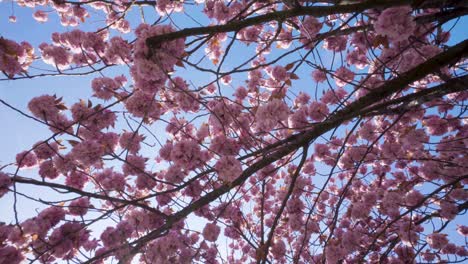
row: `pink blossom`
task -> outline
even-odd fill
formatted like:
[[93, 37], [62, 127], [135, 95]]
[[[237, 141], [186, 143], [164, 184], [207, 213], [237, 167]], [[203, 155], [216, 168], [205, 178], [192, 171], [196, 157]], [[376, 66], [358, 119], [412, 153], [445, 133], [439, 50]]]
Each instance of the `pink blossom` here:
[[132, 114], [137, 117], [144, 117], [154, 119], [158, 119], [162, 113], [161, 107], [155, 100], [154, 95], [138, 91], [137, 91], [125, 101], [125, 106], [128, 111]]
[[95, 96], [102, 99], [107, 100], [111, 99], [115, 94], [117, 89], [121, 87], [121, 84], [114, 80], [114, 79], [106, 77], [99, 77], [92, 80], [92, 88], [94, 92], [94, 96]]
[[198, 94], [190, 91], [188, 86], [184, 80], [179, 77], [177, 77], [172, 80], [171, 84], [171, 90], [174, 102], [176, 102], [180, 109], [186, 112], [197, 112], [199, 109]]
[[231, 182], [241, 175], [242, 171], [242, 166], [240, 162], [233, 156], [222, 156], [219, 160], [215, 165], [215, 168], [218, 173], [218, 177], [222, 180], [226, 182]]
[[415, 206], [421, 202], [424, 197], [424, 195], [420, 193], [420, 192], [416, 190], [412, 190], [406, 194], [405, 202], [410, 206]]
[[89, 180], [87, 175], [83, 172], [75, 170], [73, 170], [67, 177], [65, 181], [65, 184], [68, 186], [78, 189], [83, 189], [85, 185], [88, 181]]
[[321, 102], [319, 102], [315, 101], [311, 103], [308, 110], [308, 113], [312, 120], [317, 121], [321, 121], [326, 118], [329, 113], [329, 110], [326, 104]]
[[220, 233], [220, 227], [218, 226], [214, 223], [208, 223], [204, 228], [202, 233], [204, 238], [208, 241], [215, 242], [217, 239]]
[[55, 66], [60, 69], [62, 70], [69, 66], [69, 65], [71, 61], [71, 55], [65, 48], [57, 46], [49, 45], [45, 43], [42, 43], [39, 47], [39, 48], [41, 52], [43, 61], [48, 64]]
[[175, 12], [182, 12], [184, 8], [182, 7], [184, 7], [183, 3], [179, 2], [176, 2], [168, 0], [161, 0], [163, 1], [158, 1], [156, 4], [156, 11], [157, 11], [159, 15], [163, 16], [171, 14]]
[[[3, 71], [10, 79], [15, 75], [26, 71], [33, 60], [34, 50], [30, 44], [26, 42], [19, 44], [12, 40], [6, 39], [0, 36], [0, 71]], [[16, 21], [16, 17], [14, 20]]]
[[147, 159], [141, 156], [135, 155], [129, 155], [128, 157], [127, 155], [126, 163], [123, 164], [122, 169], [124, 174], [127, 175], [135, 175], [144, 174], [145, 172], [145, 164]]
[[287, 251], [286, 248], [286, 246], [283, 240], [279, 239], [273, 243], [271, 250], [273, 255], [278, 258], [284, 257]]
[[266, 104], [258, 107], [255, 117], [256, 121], [256, 127], [261, 131], [266, 132], [270, 131], [274, 128], [281, 122], [283, 122], [287, 120], [289, 112], [289, 108], [282, 100], [274, 99]]
[[396, 42], [405, 40], [412, 35], [415, 29], [416, 25], [411, 15], [412, 9], [408, 6], [401, 7], [394, 7], [386, 9], [380, 14], [377, 20], [374, 25], [375, 31], [380, 34], [386, 36], [391, 40]]
[[256, 26], [252, 26], [247, 28], [246, 29], [241, 31], [242, 40], [246, 41], [247, 42], [251, 42], [255, 41], [259, 37], [262, 30], [262, 27]]
[[164, 176], [167, 181], [172, 183], [177, 184], [183, 181], [185, 177], [185, 173], [182, 170], [181, 166], [175, 165], [169, 167]]
[[108, 191], [123, 191], [125, 187], [126, 181], [124, 175], [120, 173], [116, 172], [115, 172], [111, 169], [108, 168], [94, 175], [98, 187]]
[[183, 141], [176, 142], [173, 146], [171, 154], [171, 160], [177, 164], [189, 170], [199, 167], [203, 164], [201, 158], [201, 150], [200, 146], [196, 141], [192, 140], [181, 140]]
[[53, 179], [57, 178], [59, 175], [56, 169], [52, 160], [47, 160], [43, 162], [42, 162], [39, 167], [39, 175], [44, 178]]
[[312, 77], [315, 81], [319, 83], [324, 82], [327, 80], [327, 77], [325, 72], [319, 69], [312, 71]]
[[37, 164], [37, 158], [33, 151], [24, 151], [22, 152], [17, 154], [16, 157], [16, 161], [19, 167], [31, 167]]
[[278, 43], [277, 47], [283, 49], [287, 49], [290, 47], [292, 40], [292, 33], [289, 31], [283, 31], [278, 35], [277, 42]]
[[296, 128], [304, 128], [308, 126], [309, 124], [309, 122], [307, 118], [308, 116], [308, 107], [304, 105], [305, 106], [300, 107], [299, 109], [289, 116], [288, 121], [288, 123], [289, 127]]
[[48, 159], [54, 157], [58, 152], [58, 144], [55, 142], [52, 143], [40, 141], [35, 144], [33, 148], [37, 158], [40, 159]]
[[127, 149], [131, 154], [135, 154], [139, 151], [140, 147], [140, 143], [143, 139], [143, 137], [139, 134], [135, 132], [125, 132], [120, 135], [119, 144], [122, 148]]
[[301, 24], [302, 26], [300, 32], [301, 30], [301, 39], [300, 41], [305, 44], [308, 44], [307, 48], [312, 48], [311, 44], [309, 42], [313, 40], [322, 28], [322, 23], [319, 22], [315, 17], [311, 16], [307, 16], [303, 22]]
[[346, 90], [341, 87], [337, 88], [339, 89], [331, 89], [326, 91], [323, 95], [321, 99], [322, 102], [326, 104], [337, 104], [343, 100], [344, 100], [348, 93]]
[[237, 155], [240, 149], [240, 146], [236, 140], [232, 138], [228, 138], [222, 134], [220, 134], [212, 139], [210, 147], [210, 149], [219, 155]]
[[353, 81], [354, 77], [354, 72], [351, 71], [347, 68], [343, 66], [339, 68], [338, 68], [335, 73], [334, 79], [337, 85], [337, 86], [342, 87], [349, 83]]
[[47, 13], [41, 10], [37, 10], [33, 15], [34, 19], [37, 21], [42, 23], [47, 21], [48, 20], [48, 16]]
[[130, 63], [132, 59], [131, 56], [132, 48], [132, 44], [128, 43], [129, 42], [125, 40], [120, 37], [121, 36], [117, 36], [110, 39], [105, 49], [105, 55], [104, 57], [109, 63], [114, 64], [121, 64]]
[[2, 245], [0, 248], [0, 263], [11, 264], [17, 264], [21, 263], [24, 259], [24, 257], [19, 250], [15, 247], [14, 246]]
[[455, 203], [447, 201], [441, 201], [440, 204], [440, 216], [445, 219], [450, 220], [454, 219], [455, 217], [459, 212], [457, 205]]
[[463, 225], [459, 225], [458, 227], [457, 225], [457, 231], [460, 235], [464, 236], [468, 236], [468, 226]]
[[315, 144], [315, 152], [314, 157], [318, 159], [316, 160], [322, 160], [327, 157], [330, 156], [330, 148], [326, 144], [322, 144], [318, 143], [320, 144]]
[[449, 243], [448, 242], [447, 235], [445, 234], [438, 233], [435, 233], [431, 234], [426, 237], [426, 240], [431, 248], [438, 249], [440, 249]]
[[234, 95], [237, 99], [241, 101], [245, 99], [248, 95], [248, 92], [246, 88], [242, 86], [241, 86], [239, 87], [238, 87], [234, 93]]
[[82, 216], [86, 214], [90, 206], [89, 198], [87, 197], [82, 197], [71, 202], [68, 209], [69, 213], [72, 215]]
[[50, 236], [50, 243], [54, 245], [52, 252], [53, 256], [60, 258], [71, 257], [75, 255], [77, 251], [74, 249], [80, 248], [83, 243], [88, 240], [89, 234], [84, 228], [83, 224], [75, 222], [69, 222], [64, 224], [58, 228], [54, 230]]
[[283, 81], [287, 79], [289, 75], [284, 67], [280, 66], [276, 66], [272, 68], [271, 73], [272, 78], [273, 78], [278, 81]]
[[331, 51], [338, 52], [342, 51], [346, 49], [347, 41], [347, 37], [345, 36], [332, 36], [327, 38], [326, 38], [324, 42], [324, 48]]
[[354, 66], [359, 69], [364, 69], [369, 63], [366, 54], [359, 51], [359, 50], [355, 50], [347, 54], [346, 59], [347, 63]]
[[32, 114], [36, 117], [49, 120], [54, 119], [58, 114], [60, 110], [57, 106], [59, 101], [56, 97], [48, 95], [41, 95], [43, 96], [36, 97], [32, 99], [31, 100], [28, 105], [28, 107]]
[[104, 149], [102, 145], [97, 141], [89, 140], [81, 142], [74, 146], [71, 152], [72, 157], [78, 162], [86, 166], [91, 166], [99, 164], [100, 159], [104, 154]]
[[49, 230], [55, 226], [62, 220], [65, 218], [65, 212], [62, 208], [56, 207], [49, 207], [40, 212], [35, 218], [29, 219], [22, 223], [25, 232], [29, 234], [38, 234], [41, 236], [45, 235]]
[[172, 41], [164, 42], [156, 49], [152, 49], [151, 57], [148, 57], [149, 51], [146, 42], [147, 38], [175, 31], [170, 25], [164, 25], [150, 26], [146, 24], [141, 24], [135, 31], [137, 38], [134, 48], [134, 63], [131, 69], [132, 75], [135, 81], [135, 86], [140, 89], [148, 93], [156, 92], [165, 82], [168, 79], [167, 72], [172, 72], [175, 65], [182, 56], [185, 47], [183, 37]]

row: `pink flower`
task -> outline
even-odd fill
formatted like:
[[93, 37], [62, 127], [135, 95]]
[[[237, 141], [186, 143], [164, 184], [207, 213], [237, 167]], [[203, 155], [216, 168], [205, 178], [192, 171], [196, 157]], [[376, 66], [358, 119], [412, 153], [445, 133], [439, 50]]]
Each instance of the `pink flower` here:
[[423, 200], [424, 197], [425, 196], [418, 191], [416, 190], [412, 190], [406, 194], [406, 196], [405, 201], [408, 206], [415, 206]]
[[76, 253], [76, 249], [80, 248], [83, 243], [88, 240], [89, 234], [84, 228], [83, 224], [76, 222], [67, 222], [58, 228], [54, 230], [50, 236], [50, 244], [54, 245], [52, 252], [53, 255], [58, 258], [64, 258], [73, 257]]
[[449, 243], [448, 242], [447, 235], [445, 234], [438, 233], [435, 233], [431, 234], [426, 237], [426, 240], [431, 248], [438, 249], [440, 249]]
[[326, 91], [323, 95], [321, 99], [322, 102], [326, 104], [337, 104], [344, 99], [345, 99], [346, 95], [348, 94], [346, 90], [345, 90], [341, 87], [338, 88], [333, 90], [331, 89]]
[[271, 70], [271, 74], [272, 78], [276, 80], [277, 81], [283, 81], [287, 79], [289, 75], [284, 67], [280, 66], [276, 66]]
[[21, 263], [24, 259], [24, 257], [21, 253], [16, 247], [4, 245], [5, 246], [0, 247], [0, 263], [9, 264], [17, 264]]
[[134, 94], [125, 101], [125, 106], [128, 111], [136, 117], [144, 117], [154, 119], [158, 119], [162, 113], [161, 107], [155, 100], [154, 95], [138, 91], [137, 90]]
[[55, 96], [45, 95], [41, 95], [43, 96], [35, 97], [29, 102], [28, 107], [32, 114], [36, 117], [44, 120], [52, 121], [56, 120], [59, 114], [60, 109], [56, 106], [58, 106], [60, 102]]
[[21, 167], [31, 167], [37, 164], [37, 158], [33, 151], [24, 151], [22, 152], [17, 154], [16, 157], [16, 161], [18, 166]]
[[311, 16], [307, 16], [303, 22], [301, 24], [302, 26], [300, 30], [301, 34], [301, 38], [300, 41], [305, 44], [308, 44], [307, 48], [312, 48], [312, 46], [309, 42], [314, 39], [319, 32], [322, 27], [322, 23], [319, 22], [315, 17]]
[[35, 144], [34, 145], [34, 152], [36, 155], [38, 159], [47, 159], [51, 158], [57, 154], [58, 152], [58, 144], [54, 142], [52, 143], [45, 142], [41, 141], [40, 141]]
[[141, 156], [135, 155], [129, 155], [126, 160], [126, 162], [122, 167], [123, 173], [126, 175], [134, 175], [145, 174], [145, 164], [147, 160], [147, 159]]
[[105, 50], [105, 54], [104, 58], [111, 64], [121, 64], [130, 63], [132, 59], [131, 56], [132, 48], [132, 44], [118, 36], [111, 38], [107, 45]]
[[255, 117], [256, 121], [256, 126], [258, 130], [265, 132], [271, 131], [274, 128], [281, 122], [283, 122], [287, 120], [289, 112], [289, 108], [282, 100], [274, 99], [266, 104], [258, 107]]
[[171, 93], [173, 97], [174, 102], [177, 104], [180, 109], [186, 112], [197, 112], [199, 109], [198, 97], [199, 98], [198, 94], [190, 91], [188, 86], [184, 80], [179, 77], [177, 77], [172, 80], [170, 90], [171, 88]]
[[137, 36], [137, 40], [134, 45], [134, 63], [131, 69], [131, 72], [134, 79], [136, 88], [149, 93], [157, 92], [164, 84], [168, 78], [166, 73], [172, 72], [175, 65], [183, 55], [185, 47], [185, 41], [182, 37], [172, 41], [168, 41], [161, 43], [158, 47], [152, 49], [151, 57], [149, 57], [149, 48], [146, 42], [147, 38], [175, 31], [172, 26], [166, 25], [162, 25], [150, 26], [146, 24], [141, 24], [135, 31]]
[[240, 146], [235, 139], [231, 138], [228, 138], [222, 134], [220, 134], [212, 139], [210, 147], [210, 149], [219, 155], [237, 155], [240, 149]]
[[92, 88], [94, 92], [94, 96], [95, 96], [102, 99], [107, 100], [111, 99], [115, 94], [117, 89], [121, 87], [121, 84], [115, 80], [111, 78], [105, 77], [99, 77], [92, 80]]
[[464, 236], [468, 236], [468, 226], [463, 225], [459, 225], [458, 227], [457, 225], [457, 231], [460, 235]]
[[108, 191], [123, 191], [125, 188], [126, 181], [124, 175], [120, 173], [116, 172], [115, 172], [111, 169], [108, 168], [99, 173], [97, 173], [94, 177], [98, 184], [98, 188], [101, 189], [101, 188]]
[[88, 176], [84, 173], [79, 171], [73, 170], [67, 177], [65, 181], [65, 184], [68, 186], [79, 189], [83, 189], [83, 188], [88, 181]]
[[446, 201], [441, 201], [440, 204], [440, 216], [445, 219], [447, 220], [451, 220], [454, 219], [459, 212], [457, 205], [455, 203]]
[[242, 166], [240, 162], [233, 156], [224, 156], [220, 158], [220, 160], [215, 164], [215, 168], [218, 173], [218, 177], [222, 180], [226, 182], [231, 182], [241, 175], [242, 171]]
[[185, 173], [183, 172], [181, 167], [176, 165], [174, 165], [169, 167], [164, 176], [165, 176], [165, 178], [168, 182], [176, 184], [181, 182], [183, 181], [185, 177]]
[[394, 7], [386, 9], [380, 14], [377, 20], [374, 25], [374, 29], [378, 34], [386, 36], [391, 40], [396, 42], [408, 39], [408, 37], [412, 35], [415, 29], [416, 25], [411, 15], [412, 9], [408, 6], [404, 6], [402, 7]]
[[39, 167], [39, 175], [44, 178], [53, 179], [57, 178], [59, 174], [54, 166], [54, 164], [52, 160], [47, 160], [43, 162], [42, 162]]
[[243, 41], [250, 42], [256, 41], [258, 37], [259, 37], [262, 30], [262, 27], [260, 26], [251, 26], [241, 31], [241, 36]]
[[311, 103], [308, 110], [308, 113], [312, 120], [319, 121], [321, 121], [326, 118], [329, 113], [329, 109], [328, 109], [327, 105], [321, 102], [320, 102], [315, 101]]
[[336, 70], [334, 79], [337, 85], [337, 86], [342, 87], [349, 83], [353, 81], [354, 77], [354, 72], [351, 71], [347, 68], [343, 66]]
[[91, 166], [99, 164], [101, 158], [104, 154], [105, 149], [98, 141], [90, 140], [80, 142], [80, 143], [74, 146], [71, 152], [72, 157], [81, 164], [85, 166]]
[[143, 139], [143, 137], [139, 134], [135, 132], [125, 132], [121, 134], [119, 141], [119, 145], [123, 148], [128, 150], [130, 154], [135, 154], [139, 151], [140, 147], [140, 143]]
[[277, 258], [281, 258], [285, 256], [287, 249], [286, 251], [286, 246], [283, 240], [279, 239], [273, 243], [271, 250], [273, 255]]
[[331, 51], [338, 52], [342, 51], [346, 49], [347, 41], [347, 37], [345, 36], [332, 36], [327, 38], [326, 38], [324, 42], [324, 48]]
[[81, 198], [80, 198], [71, 202], [68, 210], [71, 215], [74, 215], [81, 216], [85, 215], [90, 207], [89, 197], [83, 197]]
[[327, 79], [326, 73], [324, 71], [317, 69], [312, 72], [312, 77], [316, 82], [320, 83], [326, 81]]
[[58, 46], [49, 45], [45, 43], [42, 43], [39, 47], [40, 50], [42, 54], [42, 58], [45, 63], [49, 64], [58, 68], [62, 70], [69, 66], [72, 58], [71, 54], [65, 48]]
[[48, 20], [48, 16], [47, 13], [41, 10], [37, 10], [33, 15], [33, 18], [37, 21], [42, 23], [47, 21]]
[[[15, 75], [26, 71], [33, 60], [34, 56], [34, 50], [30, 44], [26, 42], [19, 44], [12, 40], [6, 39], [0, 36], [0, 71], [3, 71], [10, 79]], [[14, 19], [16, 22], [16, 17]], [[10, 17], [10, 21], [12, 20]]]
[[318, 161], [322, 160], [327, 157], [331, 155], [329, 148], [330, 147], [325, 144], [322, 144], [318, 143], [320, 144], [315, 144], [315, 152], [314, 156]]
[[176, 142], [173, 146], [171, 154], [171, 160], [177, 164], [189, 170], [199, 167], [203, 164], [201, 158], [201, 150], [200, 146], [196, 141], [192, 140], [181, 140], [183, 141]]
[[208, 241], [215, 242], [217, 239], [220, 233], [220, 227], [218, 226], [214, 223], [207, 223], [202, 232], [203, 237]]
[[293, 114], [289, 115], [288, 122], [289, 127], [301, 129], [302, 128], [304, 128], [309, 125], [309, 122], [307, 118], [308, 114], [308, 109], [305, 105], [301, 107], [296, 111]]

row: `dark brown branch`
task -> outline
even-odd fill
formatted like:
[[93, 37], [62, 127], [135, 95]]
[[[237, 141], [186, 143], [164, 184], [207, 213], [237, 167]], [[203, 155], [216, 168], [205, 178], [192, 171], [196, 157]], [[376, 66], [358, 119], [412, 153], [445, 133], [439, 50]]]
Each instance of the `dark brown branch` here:
[[[282, 11], [273, 12], [228, 23], [228, 24], [205, 27], [186, 28], [186, 29], [148, 38], [146, 41], [148, 46], [153, 48], [158, 46], [160, 42], [170, 41], [175, 39], [198, 35], [222, 33], [236, 31], [238, 31], [249, 26], [265, 23], [272, 21], [283, 21], [293, 17], [309, 15], [309, 16], [320, 17], [336, 14], [353, 13], [361, 12], [371, 8], [384, 8], [411, 4], [415, 1], [407, 0], [374, 0], [360, 3], [343, 5], [327, 6], [322, 6], [298, 7]], [[439, 2], [443, 2], [443, 0], [436, 0]]]

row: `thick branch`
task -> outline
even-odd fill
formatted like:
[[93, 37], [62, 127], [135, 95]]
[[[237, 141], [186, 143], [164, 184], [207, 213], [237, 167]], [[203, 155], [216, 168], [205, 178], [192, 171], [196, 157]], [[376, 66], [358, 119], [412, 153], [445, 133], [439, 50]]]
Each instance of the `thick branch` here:
[[[199, 27], [189, 28], [149, 38], [146, 40], [148, 47], [156, 47], [161, 42], [170, 41], [175, 39], [198, 35], [222, 33], [227, 32], [238, 31], [249, 26], [265, 23], [272, 21], [283, 21], [289, 18], [307, 15], [317, 17], [321, 17], [334, 14], [355, 13], [364, 11], [373, 8], [386, 8], [395, 6], [408, 5], [412, 4], [415, 1], [409, 0], [373, 0], [354, 4], [327, 6], [315, 6], [305, 7], [299, 6], [295, 8], [286, 10], [273, 12], [237, 21], [233, 21], [226, 24], [207, 27]], [[445, 2], [442, 0], [437, 0], [437, 2]]]

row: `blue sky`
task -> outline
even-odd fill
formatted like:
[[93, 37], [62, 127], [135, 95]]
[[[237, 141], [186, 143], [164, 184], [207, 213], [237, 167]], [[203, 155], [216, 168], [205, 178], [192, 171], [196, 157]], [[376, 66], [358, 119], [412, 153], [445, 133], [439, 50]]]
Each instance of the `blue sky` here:
[[[81, 98], [87, 98], [91, 96], [90, 82], [95, 75], [82, 77], [56, 77], [38, 78], [31, 80], [0, 81], [0, 98], [27, 113], [27, 104], [31, 98], [44, 94], [56, 94], [64, 97], [64, 101], [68, 103], [75, 103]], [[43, 42], [50, 42], [50, 35], [54, 32], [63, 32], [75, 28], [65, 28], [59, 25], [57, 16], [53, 13], [49, 17], [49, 21], [43, 24], [36, 22], [32, 17], [31, 9], [15, 6], [13, 11], [10, 1], [2, 1], [0, 5], [0, 35], [6, 38], [17, 40], [28, 40], [36, 47]], [[15, 154], [30, 148], [34, 143], [45, 138], [51, 134], [47, 127], [20, 115], [0, 104], [0, 123], [5, 124], [0, 131], [0, 166], [14, 161]], [[453, 32], [450, 44], [456, 43], [467, 38], [468, 32], [460, 25]], [[295, 81], [293, 85], [299, 85], [305, 91], [314, 89], [316, 85], [311, 85], [311, 79], [304, 79], [299, 81]], [[195, 84], [206, 82], [190, 72], [181, 70], [178, 74], [182, 74], [184, 78], [193, 80]], [[0, 212], [11, 212], [11, 197], [0, 200]], [[102, 25], [102, 21], [94, 16], [92, 20], [80, 29], [91, 30], [97, 25]], [[226, 64], [226, 68], [241, 58], [242, 50], [238, 49], [232, 54], [239, 55]], [[193, 25], [191, 21], [186, 17], [179, 21], [181, 26]], [[112, 70], [104, 72], [110, 76], [121, 74], [126, 71]], [[22, 213], [22, 217], [27, 218], [32, 216], [35, 212], [26, 210]], [[13, 14], [18, 18], [16, 23], [9, 22], [7, 17]], [[468, 20], [466, 17], [459, 22], [462, 26], [467, 24]], [[129, 14], [137, 21], [137, 12]], [[34, 171], [24, 171], [25, 175], [33, 175]], [[302, 72], [298, 75], [309, 77], [309, 73]], [[155, 16], [147, 16], [148, 21], [152, 21]], [[240, 74], [240, 79], [246, 79], [246, 74]], [[454, 224], [448, 230], [453, 234]], [[463, 220], [467, 220], [466, 217], [460, 217], [459, 223]], [[230, 89], [225, 95], [230, 95]], [[325, 59], [331, 59], [325, 55]], [[6, 220], [0, 218], [1, 222]], [[161, 134], [165, 133], [160, 129]]]

